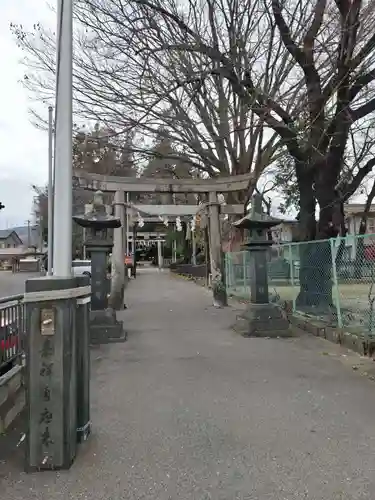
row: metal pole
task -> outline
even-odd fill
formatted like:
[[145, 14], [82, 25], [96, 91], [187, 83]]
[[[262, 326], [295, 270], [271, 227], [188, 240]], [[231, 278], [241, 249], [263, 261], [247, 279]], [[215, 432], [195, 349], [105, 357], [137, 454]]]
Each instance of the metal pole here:
[[56, 128], [55, 159], [55, 177], [54, 181], [55, 194], [54, 198], [53, 259], [53, 276], [71, 277], [72, 253], [72, 122], [72, 40], [73, 35], [72, 8], [72, 0], [59, 0], [58, 6], [57, 65], [57, 81], [55, 115]]
[[296, 310], [296, 296], [294, 288], [295, 286], [294, 266], [293, 253], [293, 248], [296, 246], [289, 243], [288, 247], [289, 253], [289, 257], [290, 275], [292, 291], [292, 302], [293, 312], [297, 311]]
[[335, 246], [335, 241], [332, 237], [329, 241], [330, 241], [330, 247], [332, 267], [333, 290], [333, 294], [336, 308], [337, 316], [337, 326], [342, 329], [342, 317], [341, 313], [340, 294], [338, 283], [337, 275], [336, 258], [337, 252]]
[[39, 219], [39, 235], [38, 233], [39, 240], [38, 245], [40, 253], [42, 253], [43, 249], [43, 218], [40, 214]]
[[30, 220], [27, 220], [28, 232], [27, 240], [28, 244], [28, 248], [30, 248], [31, 244], [31, 231]]
[[53, 243], [53, 200], [54, 196], [53, 189], [53, 110], [52, 106], [49, 106], [48, 111], [48, 265], [47, 274], [52, 276], [52, 265]]

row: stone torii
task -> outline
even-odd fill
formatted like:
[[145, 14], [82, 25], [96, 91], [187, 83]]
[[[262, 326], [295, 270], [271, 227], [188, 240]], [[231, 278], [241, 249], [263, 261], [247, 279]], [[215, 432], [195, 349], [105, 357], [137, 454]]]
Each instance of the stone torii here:
[[[195, 215], [201, 210], [208, 212], [209, 228], [210, 262], [212, 279], [213, 297], [214, 306], [221, 307], [227, 305], [227, 300], [224, 280], [223, 261], [220, 226], [220, 213], [236, 215], [244, 215], [245, 211], [243, 205], [224, 205], [218, 202], [218, 193], [247, 190], [253, 182], [252, 174], [247, 174], [230, 177], [219, 177], [215, 179], [183, 179], [143, 178], [112, 176], [88, 173], [77, 170], [73, 179], [73, 184], [78, 187], [94, 191], [115, 192], [114, 207], [116, 216], [125, 221], [125, 211], [130, 208], [125, 201], [125, 193], [135, 192], [140, 193], [199, 193], [208, 195], [206, 204], [202, 206], [198, 205], [137, 205], [144, 212], [156, 212], [160, 206], [160, 215], [168, 216]], [[122, 289], [123, 264], [124, 246], [123, 229], [114, 229], [114, 247], [112, 257], [114, 261], [113, 278], [113, 291]]]

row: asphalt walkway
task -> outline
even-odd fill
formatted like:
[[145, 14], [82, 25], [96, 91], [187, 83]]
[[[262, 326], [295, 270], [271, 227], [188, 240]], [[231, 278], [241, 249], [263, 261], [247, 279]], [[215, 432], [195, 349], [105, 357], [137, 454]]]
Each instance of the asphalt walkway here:
[[212, 309], [209, 291], [163, 272], [141, 270], [127, 290], [128, 309], [122, 313], [129, 330], [129, 342], [101, 347], [92, 351], [92, 416], [94, 432], [89, 441], [81, 447], [76, 461], [70, 471], [27, 475], [20, 471], [19, 451], [0, 465], [0, 497], [9, 500], [33, 499], [44, 500], [118, 500], [122, 499], [183, 500], [296, 500], [373, 500], [375, 489], [375, 413], [374, 382], [354, 371], [341, 351], [324, 341], [306, 336], [295, 339], [245, 339], [236, 335], [228, 328], [234, 317], [233, 311]]

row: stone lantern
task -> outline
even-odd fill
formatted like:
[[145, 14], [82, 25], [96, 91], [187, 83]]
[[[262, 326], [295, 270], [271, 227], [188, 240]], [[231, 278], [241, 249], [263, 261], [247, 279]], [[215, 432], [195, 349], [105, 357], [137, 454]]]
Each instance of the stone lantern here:
[[92, 210], [82, 215], [73, 217], [74, 221], [79, 225], [87, 229], [85, 245], [91, 256], [91, 289], [90, 338], [91, 344], [100, 344], [125, 340], [126, 336], [124, 331], [122, 322], [117, 321], [115, 311], [108, 307], [108, 294], [107, 263], [109, 254], [113, 246], [113, 242], [108, 233], [108, 229], [112, 229], [121, 227], [121, 223], [120, 219], [107, 214], [103, 199], [103, 192], [97, 191], [94, 196]]
[[236, 228], [249, 230], [249, 240], [244, 246], [246, 250], [250, 253], [250, 267], [249, 271], [251, 296], [249, 305], [245, 311], [237, 317], [236, 322], [233, 328], [246, 337], [286, 337], [291, 336], [288, 321], [280, 307], [275, 304], [269, 302], [268, 278], [267, 269], [267, 253], [269, 248], [273, 242], [268, 239], [268, 233], [271, 228], [279, 224], [281, 220], [262, 213], [262, 203], [260, 195], [254, 195], [252, 202], [252, 213], [233, 224]]

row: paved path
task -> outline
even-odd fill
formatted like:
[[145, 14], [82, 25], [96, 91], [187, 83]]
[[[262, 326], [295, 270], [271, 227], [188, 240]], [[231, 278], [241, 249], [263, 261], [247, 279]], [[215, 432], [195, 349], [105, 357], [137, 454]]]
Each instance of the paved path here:
[[232, 333], [228, 327], [233, 318], [233, 311], [212, 309], [208, 292], [197, 286], [164, 273], [140, 271], [136, 281], [132, 281], [127, 292], [129, 309], [122, 314], [127, 320], [130, 333], [128, 343], [102, 347], [92, 351], [92, 416], [95, 434], [80, 450], [78, 458], [70, 471], [27, 475], [19, 472], [19, 453], [0, 466], [0, 492], [3, 499], [73, 500], [141, 500], [236, 500], [322, 500], [373, 499], [375, 490], [375, 412], [374, 383], [344, 364], [335, 347], [323, 341], [309, 337], [287, 340], [244, 339]]

